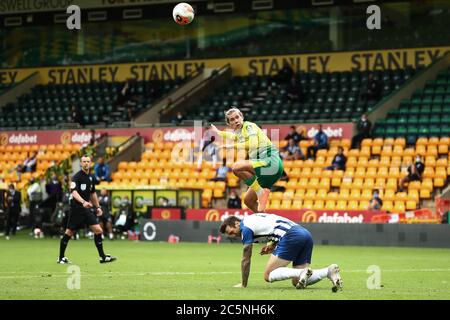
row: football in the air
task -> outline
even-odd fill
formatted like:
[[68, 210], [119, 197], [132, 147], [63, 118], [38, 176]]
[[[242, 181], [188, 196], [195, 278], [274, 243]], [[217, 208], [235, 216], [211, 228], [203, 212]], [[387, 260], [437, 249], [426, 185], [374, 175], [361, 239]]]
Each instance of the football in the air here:
[[193, 21], [194, 17], [195, 14], [193, 9], [192, 6], [187, 3], [179, 3], [174, 7], [173, 12], [173, 18], [177, 24], [181, 25], [185, 25], [189, 24]]

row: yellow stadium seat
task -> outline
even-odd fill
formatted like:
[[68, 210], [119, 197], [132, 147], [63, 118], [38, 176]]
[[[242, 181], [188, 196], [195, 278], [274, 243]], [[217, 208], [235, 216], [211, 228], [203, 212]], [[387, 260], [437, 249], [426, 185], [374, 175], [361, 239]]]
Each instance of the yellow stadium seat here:
[[419, 181], [413, 181], [409, 182], [408, 186], [408, 190], [420, 190], [421, 186], [421, 182]]
[[281, 192], [273, 192], [271, 193], [270, 194], [270, 199], [273, 200], [280, 200], [280, 202], [283, 198], [283, 193]]
[[365, 200], [368, 201], [372, 199], [372, 193], [373, 195], [372, 189], [363, 189], [360, 197], [361, 200]]
[[372, 148], [371, 153], [374, 155], [380, 155], [381, 153], [381, 151], [382, 147], [378, 145], [373, 145]]
[[350, 196], [350, 193], [349, 189], [341, 189], [339, 193], [339, 195], [338, 199], [341, 200], [345, 200], [345, 201], [349, 200]]
[[335, 210], [347, 210], [347, 201], [343, 200], [339, 200], [336, 205], [336, 206]]
[[120, 162], [118, 166], [118, 169], [122, 171], [127, 170], [128, 168], [128, 162]]
[[361, 196], [361, 191], [358, 189], [352, 189], [350, 193], [349, 198], [350, 202], [352, 200], [359, 200]]
[[390, 167], [389, 170], [388, 176], [391, 178], [399, 178], [400, 176], [400, 168], [398, 167]]
[[432, 156], [437, 157], [438, 155], [438, 150], [437, 146], [428, 146], [426, 150], [425, 156]]
[[324, 208], [324, 201], [322, 200], [315, 200], [312, 209], [315, 210], [323, 210]]
[[395, 178], [388, 178], [386, 184], [385, 188], [388, 189], [390, 189], [396, 191], [398, 186], [397, 181], [397, 179]]
[[337, 201], [339, 198], [339, 194], [336, 192], [329, 192], [326, 197], [327, 202], [328, 200]]
[[428, 178], [426, 178], [422, 180], [421, 185], [421, 189], [425, 189], [430, 191], [430, 193], [433, 189], [433, 186], [432, 179]]
[[269, 205], [269, 208], [272, 209], [281, 209], [281, 202], [278, 200], [273, 200], [275, 201], [271, 201]]
[[435, 171], [435, 178], [440, 178], [445, 180], [447, 177], [447, 173], [445, 167], [437, 167]]
[[391, 162], [390, 157], [381, 157], [379, 163], [379, 167], [389, 167]]
[[427, 167], [425, 165], [425, 168], [422, 176], [424, 177], [422, 178], [434, 178], [435, 175], [434, 170], [433, 168]]
[[294, 200], [292, 204], [292, 209], [294, 209], [298, 210], [302, 208], [302, 201], [300, 200]]
[[413, 148], [406, 148], [407, 149], [404, 149], [403, 154], [404, 158], [406, 156], [414, 157], [415, 155], [415, 149]]
[[366, 157], [361, 157], [358, 159], [357, 166], [360, 167], [367, 167], [368, 165], [368, 158]]
[[359, 190], [363, 188], [363, 182], [364, 182], [363, 178], [357, 178], [353, 179], [351, 188], [353, 189], [357, 189]]
[[318, 200], [325, 200], [327, 198], [327, 194], [328, 194], [327, 190], [323, 189], [319, 189], [316, 194], [315, 199]]
[[431, 197], [431, 193], [430, 190], [426, 189], [421, 189], [420, 192], [420, 198], [423, 199], [429, 199]]
[[395, 201], [394, 204], [393, 212], [400, 213], [402, 213], [406, 211], [406, 209], [404, 201]]
[[388, 157], [392, 156], [393, 148], [390, 144], [390, 146], [385, 146], [387, 145], [383, 146], [380, 154], [382, 156], [390, 156]]
[[365, 179], [364, 180], [363, 189], [373, 189], [375, 186], [375, 182], [374, 178], [367, 178]]
[[413, 190], [408, 190], [408, 195], [407, 199], [408, 201], [412, 201], [419, 202], [419, 190], [415, 189]]
[[369, 146], [369, 148], [372, 144], [372, 139], [368, 138], [364, 139], [363, 139], [361, 143], [361, 146], [364, 147]]
[[303, 200], [304, 198], [304, 194], [305, 196], [306, 190], [304, 189], [298, 189], [295, 191], [294, 198], [294, 199]]
[[359, 200], [359, 205], [358, 209], [361, 210], [367, 210], [368, 207], [370, 203], [370, 201], [366, 200], [361, 200], [360, 202]]
[[313, 168], [313, 169], [311, 173], [311, 177], [314, 178], [318, 178], [322, 177], [322, 168], [320, 167], [317, 167]]
[[395, 190], [390, 189], [386, 189], [385, 191], [384, 189], [383, 195], [381, 197], [383, 201], [394, 201], [395, 197]]
[[319, 185], [319, 179], [317, 178], [311, 178], [308, 183], [308, 184], [307, 188], [314, 189], [318, 189]]
[[434, 187], [441, 188], [445, 185], [445, 180], [442, 178], [435, 178], [433, 179], [434, 183]]
[[425, 159], [425, 167], [435, 167], [436, 165], [436, 158], [433, 156], [426, 156]]
[[360, 151], [359, 156], [364, 157], [365, 157], [369, 158], [371, 155], [371, 149], [372, 148], [363, 146]]
[[355, 157], [355, 158], [359, 157], [359, 149], [353, 149], [349, 150], [349, 151], [347, 155], [347, 157]]
[[421, 145], [427, 145], [428, 143], [428, 139], [425, 137], [421, 137], [419, 138], [418, 138], [416, 142], [416, 146]]
[[357, 178], [364, 178], [366, 175], [366, 169], [362, 167], [360, 167], [356, 168], [356, 169], [354, 177]]
[[282, 199], [285, 200], [293, 200], [294, 198], [295, 193], [294, 190], [286, 190], [283, 194]]
[[316, 190], [314, 189], [308, 189], [304, 197], [305, 200], [314, 200], [316, 196]]
[[352, 178], [344, 177], [342, 180], [340, 187], [342, 189], [350, 189], [352, 187], [352, 183], [353, 179]]
[[395, 194], [395, 196], [394, 200], [397, 201], [406, 201], [407, 199], [407, 193], [405, 192], [399, 192]]
[[291, 209], [291, 200], [283, 200], [281, 205], [281, 209], [285, 209], [287, 210]]
[[318, 186], [319, 189], [323, 189], [327, 191], [330, 189], [331, 179], [329, 178], [321, 178]]
[[293, 168], [294, 166], [294, 161], [288, 160], [283, 160], [283, 165], [285, 169], [289, 168]]
[[359, 208], [359, 204], [357, 200], [353, 200], [349, 201], [347, 206], [347, 210], [358, 210]]
[[438, 148], [438, 153], [441, 154], [445, 154], [449, 152], [449, 146], [447, 145], [439, 145]]
[[372, 142], [372, 146], [382, 146], [383, 144], [383, 138], [375, 138]]
[[393, 208], [393, 202], [391, 201], [383, 201], [383, 204], [381, 210], [383, 211], [392, 212]]
[[372, 159], [368, 161], [367, 167], [370, 168], [378, 168], [379, 166], [379, 160], [377, 159]]
[[306, 209], [313, 209], [314, 203], [314, 201], [312, 200], [305, 200], [303, 203], [303, 208]]
[[224, 196], [224, 190], [222, 189], [214, 189], [213, 193], [213, 197], [216, 198], [223, 198]]
[[442, 167], [444, 168], [448, 166], [448, 159], [446, 158], [441, 158], [436, 161], [436, 166], [437, 168]]
[[394, 147], [392, 151], [392, 156], [401, 156], [399, 157], [403, 156], [404, 149], [403, 146], [397, 145], [395, 146]]
[[439, 143], [439, 138], [437, 137], [430, 137], [428, 140], [427, 146], [437, 146]]
[[400, 146], [404, 148], [406, 145], [406, 139], [404, 138], [399, 137], [397, 138], [396, 138], [394, 142], [394, 146]]
[[413, 201], [410, 200], [406, 201], [406, 210], [415, 210], [417, 208], [417, 204], [416, 201]]
[[350, 157], [347, 159], [346, 166], [348, 168], [356, 167], [358, 165], [358, 161], [356, 157]]
[[[372, 178], [383, 177], [383, 176], [378, 174], [377, 172], [377, 168], [371, 167], [373, 168], [368, 168], [366, 173], [365, 176], [367, 178]], [[383, 171], [383, 169], [381, 168], [379, 168], [378, 171]]]
[[325, 204], [325, 208], [323, 209], [328, 210], [334, 210], [336, 205], [336, 204], [334, 200], [327, 200]]
[[394, 145], [394, 140], [395, 142], [394, 138], [385, 138], [383, 142], [383, 145], [386, 146], [390, 146]]
[[307, 189], [308, 185], [308, 179], [306, 178], [301, 178], [298, 182], [298, 184], [297, 188], [300, 189]]

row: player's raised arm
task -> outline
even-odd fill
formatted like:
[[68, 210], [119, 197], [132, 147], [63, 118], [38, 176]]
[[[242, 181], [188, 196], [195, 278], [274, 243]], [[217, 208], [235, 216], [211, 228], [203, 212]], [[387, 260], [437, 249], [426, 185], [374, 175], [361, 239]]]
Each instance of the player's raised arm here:
[[223, 131], [219, 130], [215, 125], [211, 124], [211, 130], [216, 134], [223, 138], [233, 140], [233, 142], [236, 138], [236, 134], [232, 133], [234, 132], [226, 131], [225, 130]]

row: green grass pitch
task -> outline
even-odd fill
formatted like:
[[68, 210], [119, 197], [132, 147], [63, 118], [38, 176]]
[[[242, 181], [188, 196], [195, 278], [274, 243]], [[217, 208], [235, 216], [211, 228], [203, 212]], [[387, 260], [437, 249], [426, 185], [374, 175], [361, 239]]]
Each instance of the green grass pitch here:
[[[245, 289], [233, 288], [240, 280], [240, 261], [243, 247], [239, 244], [180, 243], [176, 244], [128, 241], [124, 240], [104, 241], [105, 251], [118, 257], [118, 261], [111, 264], [99, 264], [93, 240], [70, 241], [66, 254], [72, 260], [72, 265], [58, 265], [56, 261], [59, 247], [59, 239], [33, 239], [22, 234], [9, 241], [0, 237], [0, 299], [160, 299], [164, 300], [189, 299], [202, 299], [206, 300], [225, 299], [241, 300], [250, 299], [262, 300], [293, 299], [299, 300], [312, 299], [450, 299], [450, 249], [371, 247], [314, 246], [312, 268], [319, 268], [335, 262], [339, 264], [344, 282], [344, 290], [332, 294], [330, 282], [326, 279], [304, 290], [295, 290], [288, 280], [270, 284], [263, 281], [263, 270], [269, 256], [259, 256], [260, 245], [254, 246], [249, 286]], [[367, 289], [367, 280], [371, 275], [366, 269], [372, 265], [378, 265], [381, 271], [381, 289]], [[81, 270], [80, 289], [68, 289], [68, 266], [77, 265]]]

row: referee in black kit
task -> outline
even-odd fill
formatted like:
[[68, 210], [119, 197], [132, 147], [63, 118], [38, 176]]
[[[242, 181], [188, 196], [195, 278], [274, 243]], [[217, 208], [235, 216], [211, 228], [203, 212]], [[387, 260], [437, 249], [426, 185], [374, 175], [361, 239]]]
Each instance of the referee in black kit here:
[[[58, 262], [60, 264], [66, 264], [71, 262], [64, 256], [67, 245], [74, 232], [81, 227], [87, 224], [95, 234], [94, 239], [100, 258], [100, 263], [114, 262], [116, 258], [105, 254], [103, 250], [102, 237], [103, 231], [99, 224], [97, 216], [101, 216], [102, 212], [95, 190], [95, 184], [93, 178], [89, 173], [90, 172], [91, 160], [89, 156], [85, 155], [81, 157], [81, 163], [82, 169], [74, 175], [70, 187], [71, 192], [70, 209], [70, 213], [67, 227], [64, 235], [60, 243], [60, 252]], [[96, 214], [92, 211], [95, 207]]]

